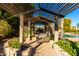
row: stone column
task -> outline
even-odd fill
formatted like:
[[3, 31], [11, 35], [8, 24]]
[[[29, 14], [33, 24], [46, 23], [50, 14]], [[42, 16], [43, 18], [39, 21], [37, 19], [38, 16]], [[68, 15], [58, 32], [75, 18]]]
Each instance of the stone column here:
[[34, 34], [33, 30], [34, 32], [33, 27], [33, 23], [31, 28], [32, 30], [32, 36]]
[[46, 35], [48, 32], [48, 25], [46, 25]]
[[61, 18], [61, 39], [63, 35], [63, 27], [64, 21], [63, 23], [63, 18]]
[[20, 43], [23, 43], [23, 35], [24, 23], [24, 17], [25, 16], [21, 15], [19, 16], [20, 20], [19, 32], [19, 39]]
[[35, 28], [33, 24], [33, 34], [35, 34]]
[[30, 19], [28, 19], [28, 42], [30, 39]]
[[50, 26], [52, 30], [52, 34], [54, 34], [54, 23], [51, 23]]
[[47, 32], [47, 25], [45, 25], [45, 32]]
[[55, 17], [54, 23], [55, 21], [54, 25], [55, 23], [54, 30], [54, 41], [57, 42], [58, 42], [58, 18], [56, 15], [55, 15], [54, 19]]

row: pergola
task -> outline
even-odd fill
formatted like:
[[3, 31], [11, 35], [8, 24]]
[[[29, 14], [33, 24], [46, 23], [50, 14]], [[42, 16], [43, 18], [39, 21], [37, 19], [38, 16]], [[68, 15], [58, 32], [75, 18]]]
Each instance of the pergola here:
[[[19, 39], [21, 44], [23, 41], [23, 34], [24, 20], [28, 20], [28, 26], [30, 30], [30, 26], [31, 22], [29, 21], [35, 22], [40, 21], [40, 20], [45, 22], [49, 23], [47, 22], [53, 22], [54, 26], [54, 40], [57, 41], [58, 41], [58, 20], [59, 20], [69, 13], [78, 8], [79, 8], [79, 4], [77, 3], [38, 3], [32, 4], [28, 3], [30, 4], [26, 3], [5, 3], [7, 4], [2, 3], [1, 2], [0, 7], [13, 15], [12, 17], [19, 17], [20, 24], [18, 25], [20, 25], [19, 28]], [[52, 23], [50, 25], [53, 30], [53, 28]], [[39, 19], [39, 20], [37, 20], [37, 16]], [[34, 17], [34, 21], [33, 19]], [[47, 19], [49, 20], [46, 20]]]

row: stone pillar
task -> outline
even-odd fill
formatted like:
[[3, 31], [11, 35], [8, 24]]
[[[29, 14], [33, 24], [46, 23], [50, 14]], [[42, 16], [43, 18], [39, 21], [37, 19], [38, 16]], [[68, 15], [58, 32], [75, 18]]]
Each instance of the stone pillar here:
[[20, 15], [19, 19], [20, 17], [20, 21], [19, 32], [19, 39], [20, 43], [23, 43], [23, 35], [24, 23], [24, 17], [25, 16], [21, 15]]
[[34, 32], [33, 27], [34, 27], [32, 23], [32, 28], [31, 26], [32, 32], [32, 36], [34, 33], [33, 30]]
[[35, 34], [35, 26], [33, 24], [33, 34]]
[[54, 23], [51, 23], [50, 26], [52, 30], [52, 34], [54, 34]]
[[63, 35], [63, 24], [64, 26], [63, 18], [61, 18], [61, 39]]
[[48, 32], [48, 26], [46, 24], [46, 35]]
[[47, 30], [47, 25], [45, 25], [45, 33]]
[[54, 23], [55, 21], [54, 25], [55, 23], [54, 30], [54, 41], [57, 42], [58, 42], [58, 18], [56, 15], [55, 15], [54, 19], [55, 17]]
[[28, 19], [28, 42], [30, 39], [30, 19]]

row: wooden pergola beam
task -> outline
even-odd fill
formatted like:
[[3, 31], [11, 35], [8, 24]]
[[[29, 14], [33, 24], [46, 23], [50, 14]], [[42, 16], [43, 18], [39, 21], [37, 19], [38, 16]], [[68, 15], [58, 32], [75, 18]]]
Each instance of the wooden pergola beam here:
[[37, 22], [44, 22], [48, 24], [51, 23], [52, 23], [54, 22], [43, 17], [38, 16], [38, 17], [33, 18], [31, 21], [33, 24]]
[[4, 6], [0, 4], [0, 7], [8, 12], [12, 14], [15, 14], [10, 10], [5, 7], [7, 6]]
[[22, 13], [27, 16], [28, 13], [32, 13], [38, 9], [34, 9], [33, 6], [32, 8], [30, 4], [25, 4], [21, 3], [23, 4], [19, 3], [20, 4], [14, 3], [5, 3], [7, 4], [1, 3], [0, 6], [1, 8], [12, 14], [13, 14], [14, 17], [17, 16], [17, 15]]

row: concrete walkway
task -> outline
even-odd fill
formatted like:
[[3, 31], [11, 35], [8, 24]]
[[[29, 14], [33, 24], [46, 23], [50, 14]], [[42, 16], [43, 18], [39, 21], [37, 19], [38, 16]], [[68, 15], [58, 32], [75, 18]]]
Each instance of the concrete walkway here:
[[54, 50], [50, 44], [50, 42], [48, 42], [41, 44], [36, 50], [36, 52], [34, 56], [56, 56], [56, 54]]
[[[56, 56], [57, 54], [54, 49], [53, 47], [52, 49], [52, 44], [51, 46], [50, 41], [46, 42], [40, 42], [39, 44], [39, 42], [35, 40], [36, 41], [30, 41], [26, 42], [31, 45], [30, 46], [33, 48], [32, 52], [32, 56]], [[39, 41], [40, 41], [40, 40], [39, 39]]]
[[54, 42], [55, 41], [49, 40], [51, 41], [45, 41], [44, 39], [42, 40], [43, 39], [37, 40], [33, 39], [35, 40], [26, 41], [25, 43], [29, 44], [32, 48], [32, 51], [31, 56], [67, 56], [69, 55], [62, 54], [61, 51], [58, 50], [58, 52], [55, 47], [53, 49], [53, 46], [52, 46]]
[[62, 53], [61, 52], [54, 50], [56, 49], [52, 47], [54, 46], [52, 46], [54, 42], [54, 41], [51, 40], [43, 34], [42, 34], [38, 37], [42, 39], [34, 39], [27, 41], [27, 40], [26, 38], [25, 44], [27, 44], [31, 46], [32, 47], [32, 51], [31, 56], [66, 56], [58, 53]]

